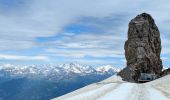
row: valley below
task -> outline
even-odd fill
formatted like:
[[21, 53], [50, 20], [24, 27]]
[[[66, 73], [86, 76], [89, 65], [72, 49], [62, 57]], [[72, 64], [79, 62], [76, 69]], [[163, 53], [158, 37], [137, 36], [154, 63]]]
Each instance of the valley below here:
[[91, 66], [83, 66], [78, 64], [72, 63], [68, 64], [56, 65], [27, 65], [23, 66], [23, 65], [2, 64], [0, 66], [0, 100], [49, 100], [56, 97], [60, 96], [78, 89], [90, 84], [101, 81], [117, 73], [118, 69], [109, 65], [107, 66], [103, 66], [96, 68], [95, 68]]

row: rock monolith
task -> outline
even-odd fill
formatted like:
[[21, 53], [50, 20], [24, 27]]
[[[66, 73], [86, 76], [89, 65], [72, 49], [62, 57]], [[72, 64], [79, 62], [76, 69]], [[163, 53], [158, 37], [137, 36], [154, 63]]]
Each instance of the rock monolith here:
[[162, 61], [160, 58], [161, 48], [161, 44], [160, 33], [157, 26], [156, 25], [153, 18], [149, 14], [145, 13], [141, 13], [143, 14], [138, 15], [133, 19], [131, 20], [129, 24], [128, 35], [128, 39], [125, 43], [124, 47], [125, 51], [125, 56], [127, 61], [127, 65], [126, 68], [125, 68], [118, 73], [123, 79], [123, 80], [131, 82], [138, 82], [139, 76], [140, 78], [141, 73], [153, 74], [159, 77], [162, 71]]

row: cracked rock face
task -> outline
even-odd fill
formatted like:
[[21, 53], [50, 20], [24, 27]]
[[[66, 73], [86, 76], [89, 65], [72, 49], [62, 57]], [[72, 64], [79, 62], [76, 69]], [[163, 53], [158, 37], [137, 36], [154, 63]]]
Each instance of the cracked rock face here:
[[158, 28], [155, 23], [153, 19], [149, 14], [143, 13], [131, 20], [129, 24], [128, 35], [128, 39], [125, 43], [124, 47], [125, 51], [125, 55], [127, 62], [127, 67], [122, 70], [119, 74], [123, 79], [123, 80], [133, 82], [138, 82], [138, 78], [139, 78], [141, 73], [156, 74], [154, 75], [160, 76], [162, 69], [162, 62], [160, 58], [161, 48], [161, 43], [160, 34]]

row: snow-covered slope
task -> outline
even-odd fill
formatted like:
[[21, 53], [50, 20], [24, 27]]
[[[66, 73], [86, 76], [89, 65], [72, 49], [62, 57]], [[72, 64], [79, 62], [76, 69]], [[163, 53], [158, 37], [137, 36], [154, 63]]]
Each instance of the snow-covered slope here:
[[52, 100], [170, 100], [170, 75], [163, 77], [154, 81], [142, 84], [130, 83], [122, 81], [120, 77], [114, 75], [114, 76], [111, 77], [101, 82], [95, 83], [80, 89], [65, 95], [54, 99]]

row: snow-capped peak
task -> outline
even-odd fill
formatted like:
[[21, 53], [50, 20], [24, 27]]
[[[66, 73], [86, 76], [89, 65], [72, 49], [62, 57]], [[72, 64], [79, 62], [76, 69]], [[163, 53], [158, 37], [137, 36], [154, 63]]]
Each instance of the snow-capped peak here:
[[63, 64], [59, 66], [64, 69], [65, 69], [66, 72], [81, 73], [90, 73], [94, 71], [94, 69], [92, 67], [88, 66], [83, 66], [79, 64], [73, 63], [69, 63], [71, 64]]
[[101, 66], [96, 68], [97, 71], [100, 72], [109, 72], [107, 71], [119, 72], [121, 70], [110, 65], [105, 65], [107, 66]]
[[75, 63], [71, 63], [67, 64], [63, 64], [59, 66], [53, 65], [23, 65], [25, 66], [21, 65], [4, 64], [0, 64], [0, 69], [1, 73], [7, 73], [11, 75], [22, 75], [27, 76], [31, 75], [32, 77], [32, 75], [49, 76], [62, 75], [77, 74], [81, 75], [90, 74], [113, 74], [119, 72], [119, 69], [116, 68], [110, 65], [103, 66], [97, 67], [96, 68], [91, 66], [86, 66]]

